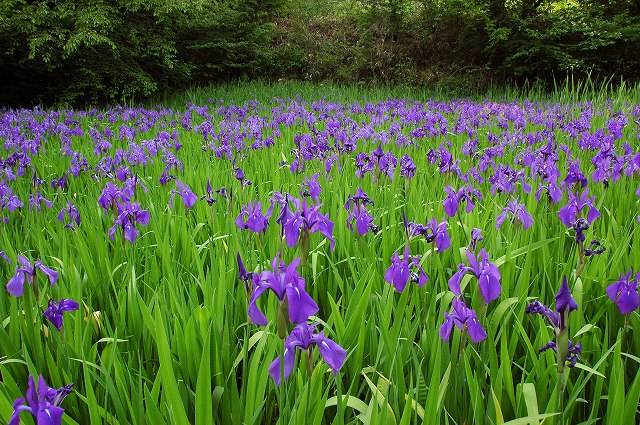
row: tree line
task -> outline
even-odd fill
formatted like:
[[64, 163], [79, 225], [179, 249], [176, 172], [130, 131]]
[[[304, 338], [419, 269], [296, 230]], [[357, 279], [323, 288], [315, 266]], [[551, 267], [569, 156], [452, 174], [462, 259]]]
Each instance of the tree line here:
[[481, 90], [491, 84], [538, 84], [543, 87], [568, 75], [606, 80], [636, 82], [640, 80], [640, 0], [212, 0], [0, 0], [0, 105], [21, 106], [60, 104], [83, 105], [138, 101], [199, 85], [247, 79], [285, 79], [353, 83], [403, 84], [465, 91]]

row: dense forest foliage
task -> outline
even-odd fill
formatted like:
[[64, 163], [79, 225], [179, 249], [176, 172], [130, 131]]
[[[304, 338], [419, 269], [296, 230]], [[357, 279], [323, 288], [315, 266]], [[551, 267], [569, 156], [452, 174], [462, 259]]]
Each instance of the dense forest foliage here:
[[462, 92], [483, 90], [489, 84], [536, 84], [544, 86], [568, 76], [605, 80], [638, 82], [640, 73], [640, 0], [216, 0], [0, 0], [0, 104], [9, 106], [61, 103], [77, 105], [136, 101], [192, 86], [241, 79], [283, 79], [353, 83], [383, 83], [448, 88]]

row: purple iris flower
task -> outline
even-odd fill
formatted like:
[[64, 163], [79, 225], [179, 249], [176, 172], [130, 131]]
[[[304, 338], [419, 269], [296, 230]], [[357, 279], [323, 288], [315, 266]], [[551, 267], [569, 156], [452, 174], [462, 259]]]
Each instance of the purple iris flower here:
[[546, 192], [547, 198], [556, 205], [563, 197], [562, 192], [555, 181], [550, 181], [546, 184], [540, 185], [535, 195], [537, 201], [540, 202], [540, 199], [543, 192]]
[[69, 217], [69, 221], [64, 227], [72, 230], [76, 230], [76, 226], [79, 226], [81, 222], [81, 217], [79, 212], [75, 206], [69, 201], [63, 209], [62, 208], [57, 217], [59, 222], [64, 223], [65, 215]]
[[[312, 345], [316, 345], [325, 363], [327, 363], [332, 370], [335, 377], [341, 368], [346, 358], [346, 350], [332, 340], [326, 337], [323, 331], [317, 332], [316, 329], [318, 324], [309, 325], [305, 322], [300, 324], [295, 327], [285, 341], [283, 378], [287, 379], [291, 374], [295, 365], [295, 352], [296, 348], [306, 352], [308, 356], [312, 356], [312, 353], [307, 351]], [[279, 355], [271, 364], [269, 368], [269, 373], [278, 387], [281, 382], [281, 359]]]
[[334, 223], [326, 216], [319, 212], [319, 210], [322, 204], [307, 206], [306, 199], [302, 199], [301, 206], [297, 199], [292, 200], [298, 209], [292, 213], [290, 218], [284, 224], [284, 232], [287, 244], [290, 248], [296, 246], [301, 238], [308, 238], [310, 234], [318, 232], [325, 236], [330, 242], [330, 249], [332, 252], [335, 246], [335, 241], [333, 237], [333, 231]]
[[640, 272], [636, 274], [635, 278], [631, 280], [632, 272], [630, 269], [626, 275], [621, 274], [619, 280], [606, 288], [606, 292], [611, 301], [615, 302], [622, 314], [627, 314], [636, 310], [640, 304], [640, 297], [638, 293], [638, 283], [640, 283]]
[[171, 191], [172, 194], [169, 203], [172, 209], [173, 207], [173, 201], [176, 195], [180, 195], [186, 207], [187, 211], [194, 206], [198, 198], [190, 188], [185, 184], [179, 180], [176, 180], [176, 188]]
[[365, 205], [373, 205], [373, 202], [363, 190], [359, 188], [354, 195], [349, 197], [343, 207], [349, 212], [346, 222], [347, 227], [352, 233], [354, 222], [356, 230], [359, 235], [364, 235], [371, 231], [375, 234], [379, 230], [377, 226], [373, 224], [373, 217], [368, 212]]
[[482, 231], [481, 229], [477, 228], [473, 228], [471, 234], [470, 242], [469, 245], [468, 250], [473, 251], [475, 251], [478, 240], [479, 241], [483, 240]]
[[462, 262], [458, 266], [458, 271], [449, 279], [448, 284], [451, 291], [457, 296], [461, 296], [460, 284], [463, 277], [468, 273], [472, 273], [477, 279], [481, 294], [486, 304], [498, 298], [501, 292], [501, 287], [500, 283], [501, 275], [497, 267], [494, 263], [489, 262], [489, 255], [484, 248], [479, 251], [477, 259], [471, 251], [467, 250], [466, 255], [471, 267], [465, 266]]
[[252, 272], [248, 272], [245, 267], [239, 252], [237, 255], [237, 260], [239, 276], [239, 280], [243, 282], [247, 291], [247, 294], [251, 294], [253, 277], [254, 273]]
[[117, 216], [114, 221], [114, 225], [109, 229], [108, 233], [111, 240], [113, 240], [118, 226], [122, 227], [124, 234], [124, 238], [133, 244], [136, 240], [139, 234], [139, 230], [135, 227], [138, 225], [146, 226], [150, 220], [150, 215], [148, 210], [140, 210], [140, 203], [132, 203], [128, 202], [122, 203], [117, 202]]
[[13, 277], [11, 278], [6, 286], [8, 292], [15, 297], [19, 297], [23, 295], [24, 291], [24, 284], [25, 278], [30, 285], [33, 285], [33, 281], [36, 276], [36, 269], [38, 269], [48, 277], [51, 286], [55, 285], [59, 277], [58, 272], [49, 268], [42, 263], [40, 259], [36, 260], [32, 266], [28, 259], [21, 255], [18, 255], [17, 260], [20, 266], [16, 266], [16, 271]]
[[257, 300], [265, 291], [270, 290], [274, 293], [280, 302], [282, 312], [288, 311], [288, 319], [293, 323], [307, 322], [308, 317], [316, 313], [319, 309], [315, 302], [306, 291], [306, 282], [298, 273], [297, 267], [301, 263], [299, 258], [294, 259], [287, 267], [277, 254], [272, 262], [272, 271], [267, 270], [252, 275], [254, 288], [250, 298], [248, 310], [249, 316], [254, 323], [265, 327], [268, 323], [267, 318], [257, 306]]
[[373, 217], [368, 212], [365, 206], [354, 203], [346, 220], [347, 227], [352, 233], [354, 230], [354, 223], [356, 232], [360, 235], [364, 235], [371, 231], [375, 234], [379, 230], [377, 226], [373, 224]]
[[561, 221], [568, 227], [573, 227], [575, 223], [578, 219], [583, 209], [588, 208], [588, 211], [586, 219], [588, 225], [592, 224], [594, 220], [601, 215], [597, 208], [594, 206], [595, 197], [589, 198], [588, 195], [588, 187], [579, 196], [571, 192], [568, 193], [569, 197], [568, 203], [560, 209], [558, 214]]
[[513, 199], [508, 201], [507, 206], [503, 208], [502, 213], [497, 217], [496, 228], [499, 229], [509, 214], [513, 216], [512, 221], [516, 219], [522, 224], [524, 229], [527, 229], [532, 226], [534, 221], [532, 217], [526, 210], [525, 205], [518, 202], [518, 199]]
[[[391, 259], [391, 265], [385, 272], [384, 278], [388, 283], [392, 284], [397, 291], [402, 292], [405, 288], [409, 280], [418, 284], [419, 287], [423, 286], [428, 280], [428, 277], [419, 263], [420, 259], [420, 256], [410, 256], [409, 246], [404, 251], [403, 259], [400, 258], [397, 252], [394, 253]], [[411, 271], [411, 266], [416, 267], [417, 271]]]
[[213, 198], [212, 194], [213, 190], [209, 180], [207, 181], [206, 190], [207, 194], [200, 197], [201, 200], [205, 200], [208, 204], [210, 206], [211, 206], [218, 201], [217, 200]]
[[420, 235], [424, 236], [427, 243], [434, 243], [439, 253], [449, 248], [450, 248], [450, 238], [447, 231], [447, 222], [443, 219], [439, 224], [434, 217], [433, 219], [424, 225], [411, 222], [407, 224], [407, 233], [409, 237]]
[[124, 189], [119, 188], [111, 182], [107, 182], [106, 186], [103, 189], [98, 199], [98, 203], [100, 207], [102, 207], [105, 214], [108, 214], [109, 209], [116, 209], [119, 202], [120, 203], [125, 203], [129, 201], [132, 195], [129, 191]]
[[59, 178], [57, 179], [53, 178], [50, 184], [50, 187], [54, 189], [65, 189], [67, 186], [68, 172], [67, 172]]
[[[577, 363], [579, 359], [579, 355], [582, 354], [582, 344], [578, 343], [579, 344], [574, 345], [572, 341], [568, 339], [568, 352], [567, 359], [569, 367], [574, 367]], [[557, 353], [557, 344], [553, 341], [548, 341], [548, 343], [538, 349], [538, 352], [541, 353], [549, 349], [551, 349]]]
[[69, 299], [62, 299], [57, 303], [53, 298], [49, 298], [48, 307], [42, 315], [42, 316], [47, 318], [59, 331], [63, 324], [63, 313], [67, 311], [73, 311], [79, 309], [79, 305], [76, 301]]
[[248, 186], [252, 184], [253, 183], [249, 180], [245, 178], [245, 174], [243, 170], [239, 167], [238, 167], [236, 168], [235, 169], [235, 178], [240, 181], [242, 187]]
[[590, 242], [590, 244], [588, 248], [584, 248], [584, 255], [586, 256], [590, 256], [599, 255], [605, 252], [606, 248], [602, 246], [601, 242], [599, 240], [595, 239]]
[[317, 173], [309, 177], [305, 177], [305, 179], [301, 186], [299, 193], [300, 196], [305, 197], [309, 197], [315, 202], [319, 202], [319, 196], [321, 192], [322, 188], [317, 181], [320, 173]]
[[457, 191], [450, 186], [446, 186], [444, 189], [448, 196], [443, 201], [443, 206], [446, 214], [453, 218], [457, 213], [461, 202], [466, 201], [466, 212], [469, 213], [475, 208], [474, 199], [482, 200], [482, 196], [480, 192], [469, 184], [468, 186], [462, 187]]
[[46, 199], [40, 192], [36, 192], [35, 196], [31, 193], [29, 197], [30, 203], [29, 210], [32, 211], [34, 207], [35, 207], [38, 212], [42, 210], [42, 205], [40, 204], [44, 203], [47, 207], [48, 208], [52, 208], [53, 202]]
[[474, 343], [478, 343], [486, 339], [487, 334], [480, 323], [474, 310], [467, 307], [464, 301], [458, 298], [454, 298], [452, 304], [453, 308], [453, 312], [450, 314], [446, 312], [444, 314], [445, 320], [439, 330], [439, 335], [445, 342], [449, 342], [451, 333], [454, 325], [462, 331], [466, 330]]
[[[72, 384], [56, 389], [49, 387], [41, 374], [38, 378], [37, 390], [33, 376], [29, 376], [26, 398], [19, 398], [14, 401], [13, 406], [14, 411], [7, 425], [20, 425], [20, 412], [29, 412], [35, 417], [38, 425], [59, 425], [64, 411], [60, 406], [65, 397], [71, 393]], [[24, 405], [26, 400], [27, 405]]]
[[403, 177], [410, 179], [414, 177], [416, 172], [417, 168], [411, 157], [407, 153], [400, 159], [400, 172]]
[[365, 152], [361, 152], [356, 155], [355, 159], [356, 175], [357, 177], [362, 179], [368, 172], [372, 172], [375, 168], [375, 164], [372, 159], [372, 158], [368, 156]]
[[567, 327], [568, 321], [568, 316], [570, 312], [578, 309], [578, 305], [571, 295], [566, 276], [563, 276], [563, 281], [559, 290], [555, 297], [556, 303], [556, 312], [554, 312], [549, 308], [537, 300], [531, 303], [526, 307], [525, 312], [529, 314], [540, 314], [544, 315], [549, 323], [554, 329], [556, 336], [558, 336]]
[[540, 348], [540, 352], [544, 351], [550, 348], [557, 352], [557, 364], [559, 373], [563, 372], [567, 360], [572, 368], [578, 360], [577, 355], [581, 353], [581, 344], [575, 346], [568, 338], [568, 317], [570, 312], [575, 310], [579, 307], [571, 295], [566, 276], [563, 276], [563, 280], [559, 290], [555, 297], [556, 303], [556, 310], [555, 312], [537, 300], [529, 304], [524, 311], [528, 314], [540, 314], [545, 316], [548, 322], [553, 328], [556, 339], [555, 342], [551, 342]]
[[273, 201], [265, 214], [262, 214], [262, 206], [259, 201], [255, 201], [251, 204], [246, 205], [241, 208], [241, 212], [237, 217], [235, 223], [240, 229], [248, 229], [256, 233], [265, 232], [274, 207]]
[[0, 258], [4, 259], [7, 263], [8, 265], [11, 262], [9, 257], [2, 251], [0, 251]]
[[584, 189], [588, 184], [588, 180], [582, 172], [579, 165], [579, 160], [575, 158], [575, 161], [569, 161], [568, 173], [565, 179], [561, 182], [560, 186], [564, 189], [568, 187], [573, 184], [576, 188], [580, 185]]

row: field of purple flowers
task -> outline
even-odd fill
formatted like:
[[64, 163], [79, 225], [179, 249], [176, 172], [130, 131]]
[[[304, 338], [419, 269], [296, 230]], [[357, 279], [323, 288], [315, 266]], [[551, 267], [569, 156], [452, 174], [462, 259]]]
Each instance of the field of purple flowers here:
[[393, 98], [370, 100], [273, 97], [269, 100], [215, 99], [172, 108], [115, 107], [108, 110], [0, 110], [0, 258], [5, 290], [0, 299], [0, 422], [51, 424], [187, 424], [334, 424], [485, 423], [492, 424], [591, 423], [632, 424], [640, 420], [640, 327], [638, 286], [640, 275], [640, 103], [622, 95], [610, 99], [539, 101], [416, 100]]

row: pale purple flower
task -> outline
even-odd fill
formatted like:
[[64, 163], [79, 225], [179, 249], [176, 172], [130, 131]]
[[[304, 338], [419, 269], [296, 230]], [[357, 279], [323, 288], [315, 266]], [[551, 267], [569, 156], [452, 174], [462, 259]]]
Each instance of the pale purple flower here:
[[123, 230], [125, 239], [134, 244], [139, 234], [139, 231], [136, 226], [138, 225], [147, 226], [150, 220], [150, 215], [148, 210], [140, 210], [140, 203], [132, 203], [128, 202], [122, 203], [117, 202], [117, 216], [114, 221], [114, 225], [109, 229], [108, 234], [112, 241], [119, 225]]
[[65, 215], [68, 216], [69, 221], [64, 227], [72, 230], [76, 230], [76, 226], [79, 226], [81, 222], [81, 217], [79, 212], [75, 206], [70, 201], [66, 203], [66, 207], [62, 208], [57, 217], [59, 222], [64, 223], [65, 219]]
[[265, 232], [269, 222], [273, 209], [273, 201], [264, 215], [262, 212], [262, 206], [259, 201], [255, 201], [251, 204], [246, 205], [241, 208], [241, 213], [236, 217], [235, 224], [242, 229], [248, 229], [256, 233]]

